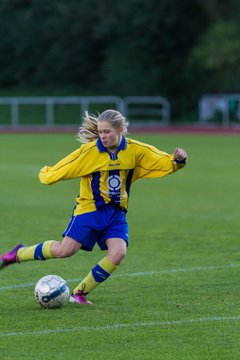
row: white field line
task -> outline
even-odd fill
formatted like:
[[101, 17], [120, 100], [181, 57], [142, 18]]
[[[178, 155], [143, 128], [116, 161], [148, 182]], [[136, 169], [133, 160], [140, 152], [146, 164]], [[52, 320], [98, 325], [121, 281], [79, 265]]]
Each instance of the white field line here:
[[[156, 275], [162, 275], [166, 274], [183, 273], [197, 271], [211, 271], [225, 269], [237, 268], [240, 267], [240, 264], [225, 264], [227, 265], [217, 266], [200, 266], [188, 268], [184, 268], [168, 269], [157, 271], [151, 271], [141, 272], [117, 274], [113, 275], [112, 277], [122, 278], [133, 277], [149, 276]], [[11, 289], [25, 288], [35, 286], [35, 283], [31, 282], [31, 283], [16, 284], [4, 286], [0, 286], [0, 291], [13, 290]], [[76, 279], [68, 279], [67, 282], [75, 282], [81, 280], [78, 278], [74, 278]]]
[[167, 321], [153, 322], [131, 323], [127, 323], [113, 324], [101, 326], [86, 326], [71, 328], [61, 328], [42, 330], [21, 332], [23, 331], [15, 332], [0, 332], [0, 337], [32, 336], [46, 335], [64, 333], [89, 332], [95, 332], [102, 331], [115, 330], [127, 328], [137, 328], [156, 327], [160, 327], [184, 325], [192, 324], [220, 322], [233, 321], [240, 321], [240, 316], [234, 316], [230, 317], [214, 317], [194, 319], [179, 320]]
[[39, 171], [41, 167], [41, 165], [36, 166], [38, 165], [26, 164], [15, 164], [1, 163], [0, 166], [0, 170], [4, 170], [2, 171], [9, 170], [14, 171], [18, 170], [29, 171]]

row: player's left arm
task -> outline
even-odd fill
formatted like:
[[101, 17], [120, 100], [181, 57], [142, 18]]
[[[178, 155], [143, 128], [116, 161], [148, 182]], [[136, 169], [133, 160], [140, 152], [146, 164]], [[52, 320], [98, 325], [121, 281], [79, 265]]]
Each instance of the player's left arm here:
[[174, 172], [184, 167], [186, 163], [187, 159], [187, 155], [185, 151], [180, 148], [176, 148], [173, 153], [174, 154], [169, 154], [149, 145], [148, 145], [141, 148], [141, 153], [137, 154], [139, 155], [134, 174], [134, 181], [138, 178], [153, 178], [165, 176]]

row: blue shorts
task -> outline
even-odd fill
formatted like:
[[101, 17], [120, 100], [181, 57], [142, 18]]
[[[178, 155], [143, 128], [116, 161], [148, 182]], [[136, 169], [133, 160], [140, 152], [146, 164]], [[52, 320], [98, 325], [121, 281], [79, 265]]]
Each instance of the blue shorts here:
[[126, 215], [124, 211], [119, 208], [111, 205], [107, 205], [95, 211], [75, 216], [72, 217], [66, 229], [63, 234], [63, 236], [68, 236], [81, 243], [82, 249], [87, 251], [91, 251], [95, 245], [97, 243], [101, 250], [107, 250], [106, 240], [110, 238], [121, 238], [126, 241], [128, 246], [128, 225], [126, 219]]

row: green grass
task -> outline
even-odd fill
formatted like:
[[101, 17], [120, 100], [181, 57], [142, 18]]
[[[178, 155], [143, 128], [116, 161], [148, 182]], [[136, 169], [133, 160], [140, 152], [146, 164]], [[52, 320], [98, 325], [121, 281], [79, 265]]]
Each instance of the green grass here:
[[[7, 268], [0, 273], [0, 295], [1, 317], [0, 342], [1, 357], [5, 359], [116, 359], [213, 360], [239, 359], [240, 353], [239, 336], [240, 326], [239, 303], [240, 294], [239, 281], [239, 206], [240, 200], [239, 185], [240, 171], [238, 155], [239, 149], [239, 137], [191, 135], [138, 135], [138, 139], [151, 143], [170, 153], [178, 144], [189, 152], [189, 163], [184, 170], [162, 179], [141, 180], [132, 186], [128, 217], [130, 232], [130, 243], [127, 256], [120, 268], [108, 281], [97, 288], [88, 298], [95, 303], [93, 307], [82, 307], [69, 304], [59, 310], [41, 310], [35, 302], [33, 294], [34, 286], [40, 277], [53, 273], [67, 279], [71, 288], [105, 255], [96, 248], [92, 253], [79, 252], [73, 258], [40, 262], [29, 262]], [[46, 164], [52, 164], [79, 146], [72, 135], [38, 135], [0, 135], [1, 200], [0, 235], [1, 241], [0, 254], [20, 242], [32, 244], [49, 239], [59, 238], [68, 222], [79, 186], [77, 180], [64, 182], [51, 186], [42, 186], [37, 177], [39, 168]]]

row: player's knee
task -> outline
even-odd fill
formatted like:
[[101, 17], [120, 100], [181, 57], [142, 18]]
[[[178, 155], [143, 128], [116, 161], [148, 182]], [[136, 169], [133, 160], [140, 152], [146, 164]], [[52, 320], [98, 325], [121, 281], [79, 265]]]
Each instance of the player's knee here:
[[54, 257], [59, 258], [69, 257], [73, 255], [80, 249], [82, 245], [78, 242], [75, 240], [67, 236], [65, 236], [62, 241], [54, 241], [51, 248], [52, 254]]
[[66, 243], [62, 241], [54, 243], [56, 244], [52, 248], [52, 252], [55, 258], [63, 258], [73, 256], [71, 255], [75, 254], [76, 250], [68, 246], [66, 246]]
[[60, 253], [59, 251], [60, 255], [59, 257], [63, 258], [72, 256], [74, 254], [72, 252], [67, 249], [61, 249]]
[[119, 262], [120, 262], [125, 258], [126, 254], [126, 249], [121, 249], [116, 253], [116, 257], [117, 257]]
[[62, 258], [69, 257], [73, 255], [72, 253], [65, 249], [59, 249], [59, 250], [54, 252], [54, 257], [57, 258]]
[[110, 255], [110, 259], [114, 264], [119, 265], [124, 258], [125, 258], [126, 254], [126, 249], [124, 248], [117, 248], [112, 251], [111, 251], [109, 255]]

